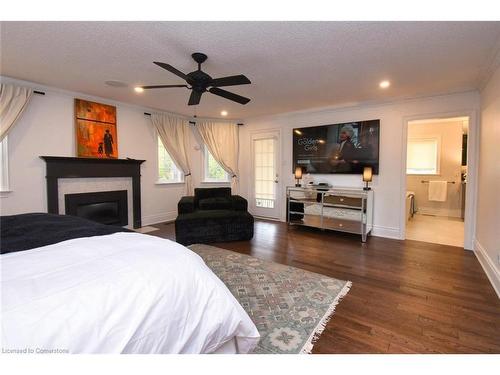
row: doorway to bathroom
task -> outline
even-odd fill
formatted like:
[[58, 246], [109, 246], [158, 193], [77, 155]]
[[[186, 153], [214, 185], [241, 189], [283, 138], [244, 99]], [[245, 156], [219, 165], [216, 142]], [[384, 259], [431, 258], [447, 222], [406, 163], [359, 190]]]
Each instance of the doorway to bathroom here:
[[407, 129], [406, 166], [406, 202], [405, 207], [406, 239], [422, 241], [454, 246], [464, 247], [465, 228], [464, 224], [467, 189], [467, 148], [469, 129], [469, 117], [449, 117], [451, 118], [428, 119], [409, 121]]

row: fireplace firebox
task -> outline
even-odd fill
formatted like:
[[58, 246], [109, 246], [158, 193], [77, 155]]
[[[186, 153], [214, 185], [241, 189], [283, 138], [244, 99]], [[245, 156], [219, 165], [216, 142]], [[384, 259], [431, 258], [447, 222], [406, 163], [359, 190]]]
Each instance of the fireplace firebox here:
[[68, 215], [77, 216], [104, 224], [109, 225], [115, 225], [124, 226], [128, 225], [128, 213], [127, 190], [120, 190], [116, 191], [94, 192], [87, 193], [65, 194], [65, 213]]

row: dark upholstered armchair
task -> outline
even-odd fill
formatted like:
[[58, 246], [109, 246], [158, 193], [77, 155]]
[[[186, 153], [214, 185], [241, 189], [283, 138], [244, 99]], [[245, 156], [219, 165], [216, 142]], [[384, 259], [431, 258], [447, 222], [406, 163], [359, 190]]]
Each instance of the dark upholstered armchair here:
[[175, 223], [176, 241], [182, 244], [187, 245], [195, 243], [202, 243], [221, 242], [241, 240], [250, 240], [253, 236], [253, 227], [254, 221], [253, 216], [247, 212], [248, 205], [247, 200], [240, 196], [231, 194], [231, 188], [196, 188], [193, 196], [186, 196], [181, 199], [178, 204], [178, 215]]

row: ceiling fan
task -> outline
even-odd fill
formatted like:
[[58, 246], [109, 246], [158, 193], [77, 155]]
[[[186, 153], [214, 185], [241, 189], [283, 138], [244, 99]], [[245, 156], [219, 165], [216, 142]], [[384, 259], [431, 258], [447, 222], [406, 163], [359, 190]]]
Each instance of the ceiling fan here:
[[209, 75], [201, 70], [201, 64], [207, 59], [207, 55], [200, 53], [194, 53], [190, 56], [198, 63], [198, 69], [192, 72], [185, 74], [168, 64], [160, 62], [153, 63], [185, 80], [187, 84], [171, 85], [161, 85], [139, 86], [144, 89], [153, 89], [179, 87], [185, 87], [192, 90], [189, 100], [188, 105], [195, 105], [199, 104], [203, 93], [208, 92], [236, 102], [244, 105], [248, 103], [250, 99], [219, 88], [220, 87], [249, 84], [252, 82], [244, 75], [237, 75], [218, 78], [213, 78]]

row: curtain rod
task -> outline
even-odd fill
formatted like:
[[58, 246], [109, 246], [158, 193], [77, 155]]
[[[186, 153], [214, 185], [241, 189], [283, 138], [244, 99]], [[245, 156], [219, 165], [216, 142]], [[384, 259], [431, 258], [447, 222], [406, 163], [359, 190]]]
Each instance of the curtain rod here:
[[[151, 113], [145, 112], [144, 111], [144, 115], [147, 116], [151, 116]], [[189, 121], [190, 124], [195, 125], [196, 125], [196, 122], [194, 121]], [[241, 123], [237, 123], [238, 126], [242, 126], [245, 124]]]
[[[45, 95], [45, 92], [36, 90], [34, 90], [33, 93], [36, 94], [41, 95]], [[145, 112], [144, 111], [144, 115], [149, 116], [151, 116], [151, 113]], [[197, 123], [194, 121], [189, 121], [190, 124], [194, 125]], [[236, 124], [240, 126], [245, 125], [242, 123], [238, 123]]]

